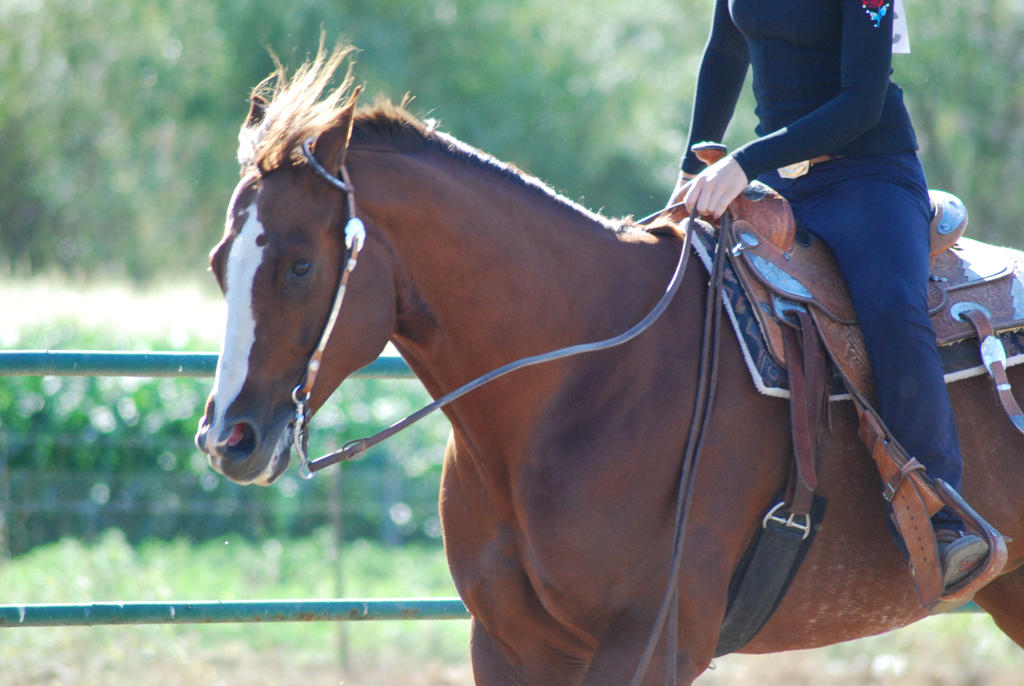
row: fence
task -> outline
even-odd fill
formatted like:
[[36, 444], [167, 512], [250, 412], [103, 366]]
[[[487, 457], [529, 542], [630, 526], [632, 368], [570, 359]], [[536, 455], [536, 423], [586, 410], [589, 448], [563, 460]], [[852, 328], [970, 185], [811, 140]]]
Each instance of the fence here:
[[[385, 620], [464, 619], [470, 616], [459, 598], [422, 599], [317, 600], [168, 602], [80, 603], [56, 605], [0, 605], [0, 627], [79, 625], [252, 622], [311, 621], [364, 621]], [[0, 351], [0, 376], [22, 375], [113, 376], [209, 376], [215, 371], [217, 355], [209, 353], [138, 353], [67, 351]], [[355, 375], [372, 378], [411, 378], [411, 372], [401, 359], [382, 357]], [[960, 610], [977, 611], [977, 607], [972, 603]]]
[[[242, 601], [121, 602], [113, 603], [19, 604], [0, 605], [0, 627], [79, 626], [131, 624], [172, 624], [260, 622], [421, 620], [465, 619], [470, 616], [459, 598], [414, 598], [410, 599], [365, 599]], [[125, 376], [152, 377], [213, 376], [218, 355], [209, 353], [70, 351], [0, 351], [0, 376]], [[382, 357], [355, 374], [365, 378], [413, 378], [409, 368], [400, 358]]]
[[0, 627], [80, 626], [146, 624], [174, 624], [313, 621], [360, 621], [465, 619], [470, 616], [459, 598], [415, 599], [329, 600], [225, 601], [142, 602], [0, 605]]
[[[0, 376], [141, 376], [145, 377], [212, 376], [215, 370], [218, 356], [214, 353], [148, 352], [73, 351], [0, 351]], [[355, 376], [371, 378], [413, 378], [411, 371], [400, 357], [380, 357], [368, 366], [356, 372]]]
[[[0, 353], [0, 413], [0, 556], [22, 554], [34, 547], [68, 537], [89, 540], [110, 527], [122, 530], [131, 543], [184, 536], [201, 542], [234, 532], [258, 539], [307, 537], [318, 529], [344, 522], [344, 539], [376, 541], [386, 546], [440, 543], [437, 492], [443, 445], [449, 426], [440, 412], [376, 449], [369, 460], [355, 462], [313, 481], [300, 480], [293, 469], [272, 489], [249, 489], [217, 476], [194, 446], [193, 436], [210, 386], [206, 377], [214, 372], [216, 354], [12, 351]], [[373, 432], [421, 406], [430, 399], [398, 357], [384, 357], [363, 370], [317, 413], [310, 439], [310, 451], [320, 454], [334, 450], [347, 440]]]

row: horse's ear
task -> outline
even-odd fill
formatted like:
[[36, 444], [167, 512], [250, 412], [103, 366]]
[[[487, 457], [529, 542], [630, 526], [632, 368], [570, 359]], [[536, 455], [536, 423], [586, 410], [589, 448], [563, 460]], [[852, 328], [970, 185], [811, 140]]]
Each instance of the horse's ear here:
[[362, 89], [362, 86], [356, 86], [349, 101], [338, 113], [333, 123], [319, 135], [314, 146], [314, 153], [319, 162], [336, 174], [342, 166], [351, 136], [357, 99]]
[[263, 121], [268, 103], [262, 96], [254, 93], [250, 99], [250, 108], [244, 124], [244, 128], [251, 128], [257, 126]]

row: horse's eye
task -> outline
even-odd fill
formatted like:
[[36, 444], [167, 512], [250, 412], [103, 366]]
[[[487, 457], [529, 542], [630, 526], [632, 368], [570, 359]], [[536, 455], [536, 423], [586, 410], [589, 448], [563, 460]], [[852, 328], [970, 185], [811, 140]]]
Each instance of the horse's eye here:
[[297, 260], [292, 264], [291, 271], [292, 276], [297, 277], [304, 277], [310, 272], [311, 268], [310, 262], [306, 260]]

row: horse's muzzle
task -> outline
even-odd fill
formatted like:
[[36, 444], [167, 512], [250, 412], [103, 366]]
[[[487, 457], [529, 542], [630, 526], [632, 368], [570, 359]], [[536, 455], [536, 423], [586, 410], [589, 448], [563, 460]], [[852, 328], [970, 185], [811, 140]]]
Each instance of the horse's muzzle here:
[[208, 456], [212, 468], [236, 483], [247, 484], [269, 485], [286, 471], [289, 462], [292, 428], [288, 420], [276, 422], [267, 433], [261, 432], [257, 423], [243, 419], [224, 421], [220, 427], [212, 427], [207, 416], [201, 420], [195, 439], [197, 448]]

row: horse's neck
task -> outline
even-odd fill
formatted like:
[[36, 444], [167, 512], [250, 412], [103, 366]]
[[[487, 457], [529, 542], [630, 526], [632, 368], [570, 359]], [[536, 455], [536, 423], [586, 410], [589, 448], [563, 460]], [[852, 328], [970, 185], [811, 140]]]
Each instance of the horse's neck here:
[[[423, 160], [398, 160], [393, 156], [380, 156], [352, 171], [366, 180], [356, 182], [369, 220], [387, 233], [398, 262], [400, 311], [396, 343], [435, 393], [446, 391], [470, 378], [517, 358], [620, 333], [642, 316], [655, 299], [672, 269], [648, 236], [619, 236], [590, 216], [513, 180], [474, 170], [460, 170], [455, 163], [431, 167]], [[400, 180], [386, 177], [400, 172], [406, 175]], [[390, 190], [362, 193], [370, 187]], [[403, 189], [397, 202], [393, 188]]]

